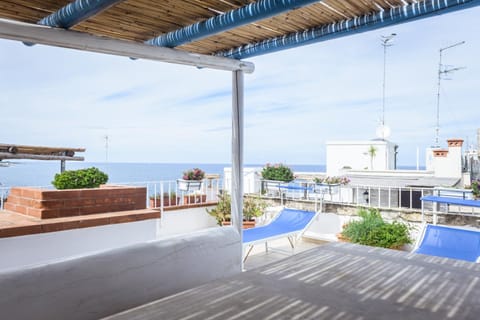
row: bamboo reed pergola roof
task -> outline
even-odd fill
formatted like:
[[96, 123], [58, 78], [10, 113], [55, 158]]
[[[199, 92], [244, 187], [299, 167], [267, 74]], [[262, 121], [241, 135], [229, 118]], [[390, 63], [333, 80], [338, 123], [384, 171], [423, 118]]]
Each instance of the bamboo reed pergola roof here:
[[[159, 1], [145, 0], [78, 0], [74, 1], [62, 0], [1, 0], [0, 5], [0, 18], [35, 24], [45, 24], [40, 20], [58, 11], [63, 7], [73, 2], [83, 2], [89, 4], [97, 2], [108, 2], [109, 4], [81, 18], [68, 29], [97, 36], [142, 43], [154, 38], [215, 17], [226, 16], [234, 10], [245, 9], [245, 13], [250, 9], [245, 6], [260, 3], [264, 8], [258, 8], [262, 13], [255, 20], [238, 24], [227, 30], [217, 28], [207, 36], [175, 46], [175, 49], [197, 54], [226, 56], [239, 59], [269, 52], [262, 49], [246, 55], [231, 55], [229, 51], [249, 48], [253, 46], [264, 46], [266, 41], [275, 42], [276, 51], [292, 46], [277, 43], [289, 36], [304, 35], [314, 30], [331, 29], [322, 32], [328, 41], [334, 33], [340, 36], [361, 31], [360, 26], [371, 28], [404, 22], [396, 16], [388, 16], [394, 9], [398, 9], [399, 14], [412, 10], [409, 19], [416, 19], [416, 15], [424, 9], [431, 6], [434, 14], [439, 14], [453, 6], [464, 7], [478, 5], [478, 1], [384, 0], [353, 0], [289, 1], [292, 5], [281, 12], [271, 11], [269, 7], [285, 1], [253, 0], [166, 0]], [[442, 8], [447, 2], [452, 4]]]
[[[143, 42], [154, 37], [244, 6], [255, 1], [251, 0], [170, 0], [155, 1], [147, 0], [125, 0], [74, 26], [70, 29], [95, 35], [139, 42]], [[211, 54], [243, 45], [308, 29], [313, 27], [359, 16], [378, 11], [382, 8], [387, 10], [394, 6], [402, 6], [405, 1], [399, 0], [352, 1], [326, 0], [270, 18], [253, 23], [194, 42], [177, 47], [178, 49], [196, 53]], [[55, 12], [72, 1], [66, 0], [46, 0], [42, 1], [28, 0], [5, 0], [0, 2], [0, 17], [31, 23], [37, 23], [40, 19]], [[407, 0], [409, 4], [415, 1]]]

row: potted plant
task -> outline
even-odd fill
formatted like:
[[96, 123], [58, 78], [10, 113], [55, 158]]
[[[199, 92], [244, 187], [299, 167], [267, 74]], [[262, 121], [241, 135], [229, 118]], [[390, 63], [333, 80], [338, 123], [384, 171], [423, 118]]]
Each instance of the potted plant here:
[[[244, 198], [243, 217], [243, 229], [255, 227], [255, 218], [263, 215], [263, 212], [267, 205], [259, 196], [249, 196]], [[219, 196], [218, 202], [215, 208], [211, 209], [205, 209], [208, 213], [216, 218], [217, 222], [220, 226], [227, 225], [231, 225], [231, 196], [226, 192], [222, 192]]]
[[289, 182], [293, 180], [294, 180], [294, 175], [291, 169], [287, 166], [280, 163], [272, 165], [268, 163], [267, 163], [265, 167], [263, 168], [261, 173], [264, 180], [268, 180], [285, 182]]
[[291, 169], [287, 166], [280, 163], [272, 165], [268, 162], [262, 170], [261, 174], [263, 179], [262, 184], [262, 194], [267, 193], [274, 195], [280, 193], [280, 185], [286, 182], [290, 182], [295, 178], [293, 173]]
[[198, 168], [195, 168], [184, 171], [183, 174], [182, 179], [178, 179], [177, 181], [178, 189], [181, 191], [187, 191], [200, 190], [202, 184], [202, 180], [203, 180], [205, 176], [205, 172], [202, 170]]
[[328, 176], [324, 178], [316, 178], [314, 179], [315, 187], [315, 192], [324, 194], [327, 193], [332, 194], [332, 190], [334, 193], [338, 192], [338, 188], [340, 185], [344, 185], [348, 184], [351, 180], [347, 177], [333, 176]]
[[480, 180], [476, 179], [478, 180], [473, 180], [471, 184], [472, 192], [474, 199], [479, 199], [480, 197]]
[[409, 228], [406, 224], [399, 222], [388, 223], [383, 220], [378, 210], [373, 208], [369, 209], [360, 209], [358, 213], [362, 220], [357, 221], [352, 221], [344, 225], [344, 230], [337, 236], [342, 240], [365, 245], [395, 249], [401, 249], [404, 245], [412, 243], [409, 232]]
[[146, 187], [141, 187], [110, 185], [105, 185], [108, 179], [107, 175], [94, 167], [92, 168], [68, 171], [55, 175], [53, 183], [57, 190], [46, 189], [30, 187], [12, 187], [9, 195], [8, 202], [5, 203], [5, 209], [11, 211], [35, 217], [41, 219], [47, 219], [68, 217], [113, 212], [146, 209]]
[[181, 202], [179, 196], [178, 198], [176, 192], [173, 191], [169, 193], [168, 192], [164, 192], [162, 196], [160, 193], [158, 193], [149, 197], [150, 201], [150, 208], [157, 208], [161, 206], [162, 200], [161, 198], [163, 198], [163, 205], [164, 207], [177, 205]]

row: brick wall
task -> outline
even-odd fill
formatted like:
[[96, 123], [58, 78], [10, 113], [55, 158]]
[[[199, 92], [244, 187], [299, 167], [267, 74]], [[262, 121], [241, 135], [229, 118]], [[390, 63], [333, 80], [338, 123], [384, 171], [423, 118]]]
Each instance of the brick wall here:
[[91, 214], [113, 212], [146, 209], [146, 187], [102, 186], [101, 188], [89, 189], [55, 190], [44, 190], [36, 188], [16, 187], [12, 188], [5, 206], [5, 210], [27, 215], [43, 219], [78, 216]]

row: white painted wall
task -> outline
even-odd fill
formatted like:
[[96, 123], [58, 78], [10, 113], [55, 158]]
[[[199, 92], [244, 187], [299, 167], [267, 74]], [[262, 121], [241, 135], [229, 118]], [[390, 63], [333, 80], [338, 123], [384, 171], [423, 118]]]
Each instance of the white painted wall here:
[[131, 245], [151, 241], [169, 236], [183, 234], [217, 226], [215, 218], [206, 213], [206, 207], [178, 210], [164, 212], [161, 219], [156, 219], [86, 228], [6, 238], [0, 238], [0, 272], [10, 269], [17, 269], [21, 267], [40, 265], [106, 251]]
[[[244, 177], [243, 175], [244, 192], [245, 194], [252, 193], [260, 193], [261, 187], [261, 178], [262, 180], [261, 174], [262, 168], [258, 167], [254, 168], [254, 167], [243, 168]], [[232, 181], [231, 168], [227, 166], [224, 170], [224, 189], [231, 194], [231, 183]]]
[[[343, 168], [348, 167], [354, 170], [393, 170], [395, 166], [395, 144], [389, 141], [375, 140], [366, 140], [364, 141], [330, 141], [326, 143], [327, 156], [326, 163], [326, 172], [328, 176], [338, 176], [343, 174]], [[371, 146], [376, 147], [376, 156], [371, 160], [370, 154], [368, 152]]]
[[434, 177], [448, 177], [461, 179], [462, 175], [462, 147], [450, 146], [452, 147], [448, 147], [448, 153], [446, 157], [435, 157], [433, 154], [435, 148], [427, 148], [426, 153], [426, 169], [434, 172]]
[[207, 228], [218, 226], [215, 218], [207, 213], [206, 208], [210, 209], [214, 206], [202, 207], [197, 208], [167, 211], [162, 214], [162, 218], [158, 222], [157, 237], [160, 238], [197, 231]]
[[228, 277], [241, 272], [242, 249], [239, 234], [231, 227], [205, 229], [186, 235], [151, 241], [98, 253], [33, 267], [25, 267], [10, 271], [0, 271], [0, 309], [3, 317], [10, 319], [72, 319], [96, 319], [164, 297], [218, 278]]
[[0, 272], [10, 269], [17, 269], [22, 267], [40, 265], [66, 259], [95, 253], [153, 240], [156, 238], [157, 226], [157, 219], [78, 229], [14, 237], [4, 238], [0, 238], [0, 250], [1, 254], [0, 265]]

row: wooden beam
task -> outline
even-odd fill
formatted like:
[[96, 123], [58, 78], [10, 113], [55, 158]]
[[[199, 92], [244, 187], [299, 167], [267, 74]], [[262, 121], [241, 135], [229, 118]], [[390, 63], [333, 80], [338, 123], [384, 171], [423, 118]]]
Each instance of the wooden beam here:
[[80, 32], [20, 22], [4, 19], [0, 19], [0, 38], [22, 41], [26, 43], [34, 43], [100, 53], [143, 59], [194, 66], [200, 68], [208, 68], [231, 71], [242, 71], [246, 73], [252, 73], [254, 70], [254, 64], [250, 62], [237, 60], [228, 58], [197, 54], [174, 49], [151, 46], [141, 43], [96, 36]]
[[41, 160], [56, 160], [77, 161], [84, 161], [84, 157], [72, 156], [73, 157], [67, 156], [48, 155], [26, 154], [18, 153], [14, 154], [6, 152], [0, 152], [0, 160], [9, 159], [20, 159]]

